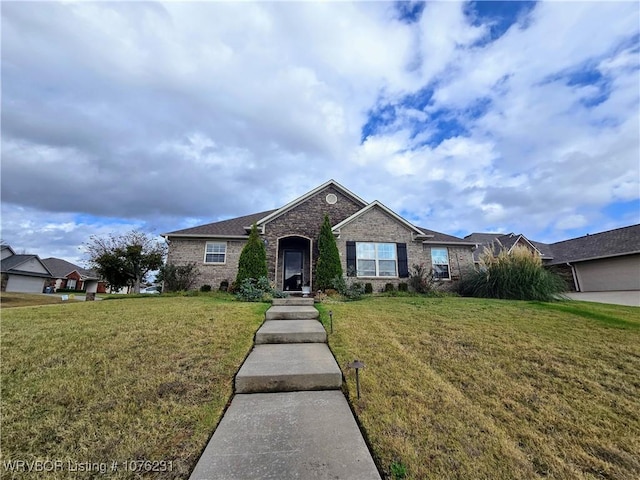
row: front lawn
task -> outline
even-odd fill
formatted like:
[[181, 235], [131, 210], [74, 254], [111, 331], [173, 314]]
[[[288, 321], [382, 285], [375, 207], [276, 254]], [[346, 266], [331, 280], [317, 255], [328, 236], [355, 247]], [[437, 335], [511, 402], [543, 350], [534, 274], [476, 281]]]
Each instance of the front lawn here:
[[30, 306], [47, 305], [69, 303], [75, 303], [76, 301], [71, 294], [64, 294], [68, 296], [68, 300], [64, 301], [62, 299], [62, 294], [33, 294], [8, 292], [2, 292], [0, 295], [0, 308], [4, 309], [9, 308]]
[[[161, 470], [149, 474], [147, 478], [188, 478], [232, 393], [233, 377], [252, 346], [253, 334], [262, 322], [267, 305], [235, 302], [230, 296], [173, 297], [159, 296], [46, 306], [3, 309], [1, 332], [1, 396], [2, 416], [0, 477], [5, 478], [43, 478], [43, 472], [23, 473], [27, 466], [15, 471], [16, 461], [62, 462], [45, 464], [47, 478], [140, 478], [140, 472], [150, 469]], [[100, 469], [108, 469], [106, 477]]]
[[[359, 302], [322, 304], [322, 319], [328, 327], [328, 311], [333, 310], [334, 332], [329, 343], [347, 379], [348, 395], [380, 466], [390, 478], [431, 479], [524, 479], [545, 478], [568, 479], [640, 479], [640, 312], [639, 308], [578, 302], [543, 303], [456, 298], [374, 297]], [[356, 399], [355, 375], [346, 365], [357, 358], [367, 364], [361, 375], [362, 399]]]

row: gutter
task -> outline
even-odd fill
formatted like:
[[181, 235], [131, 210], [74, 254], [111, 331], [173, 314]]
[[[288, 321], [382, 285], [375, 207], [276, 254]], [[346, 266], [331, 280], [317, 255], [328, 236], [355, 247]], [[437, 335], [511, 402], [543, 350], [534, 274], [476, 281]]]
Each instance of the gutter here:
[[226, 235], [204, 234], [183, 234], [175, 235], [167, 234], [163, 234], [159, 235], [166, 239], [173, 238], [201, 238], [224, 239], [244, 239], [244, 240], [248, 239], [248, 235]]
[[463, 242], [447, 241], [426, 240], [422, 241], [423, 244], [440, 245], [444, 245], [465, 246], [474, 247], [476, 244], [472, 242]]

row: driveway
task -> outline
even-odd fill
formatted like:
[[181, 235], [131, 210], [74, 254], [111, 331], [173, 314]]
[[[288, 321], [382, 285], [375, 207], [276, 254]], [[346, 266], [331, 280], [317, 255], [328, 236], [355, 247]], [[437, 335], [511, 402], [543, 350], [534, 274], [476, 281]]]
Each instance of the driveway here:
[[640, 291], [611, 291], [607, 292], [575, 292], [565, 293], [564, 295], [573, 300], [613, 304], [640, 307]]

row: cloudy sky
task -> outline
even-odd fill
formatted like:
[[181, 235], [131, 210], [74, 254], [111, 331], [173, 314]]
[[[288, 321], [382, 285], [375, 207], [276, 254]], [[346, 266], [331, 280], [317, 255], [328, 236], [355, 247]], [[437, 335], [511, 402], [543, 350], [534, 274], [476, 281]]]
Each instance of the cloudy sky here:
[[640, 222], [640, 26], [639, 5], [637, 1], [416, 3], [370, 2], [168, 2], [35, 3], [2, 1], [2, 133], [1, 158], [2, 239], [18, 251], [82, 261], [81, 245], [92, 235], [124, 232], [136, 228], [156, 234], [278, 207], [332, 178], [367, 201], [378, 200], [419, 226], [460, 236], [476, 231], [520, 232], [537, 241], [555, 241]]

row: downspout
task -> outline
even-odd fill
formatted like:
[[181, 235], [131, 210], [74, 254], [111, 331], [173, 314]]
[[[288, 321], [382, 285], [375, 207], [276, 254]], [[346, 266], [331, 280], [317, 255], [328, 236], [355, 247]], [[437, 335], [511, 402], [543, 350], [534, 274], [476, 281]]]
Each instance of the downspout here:
[[570, 267], [571, 269], [574, 282], [574, 286], [576, 290], [576, 292], [581, 292], [580, 287], [577, 275], [575, 270], [575, 266], [570, 263], [571, 262], [566, 262], [566, 265]]

